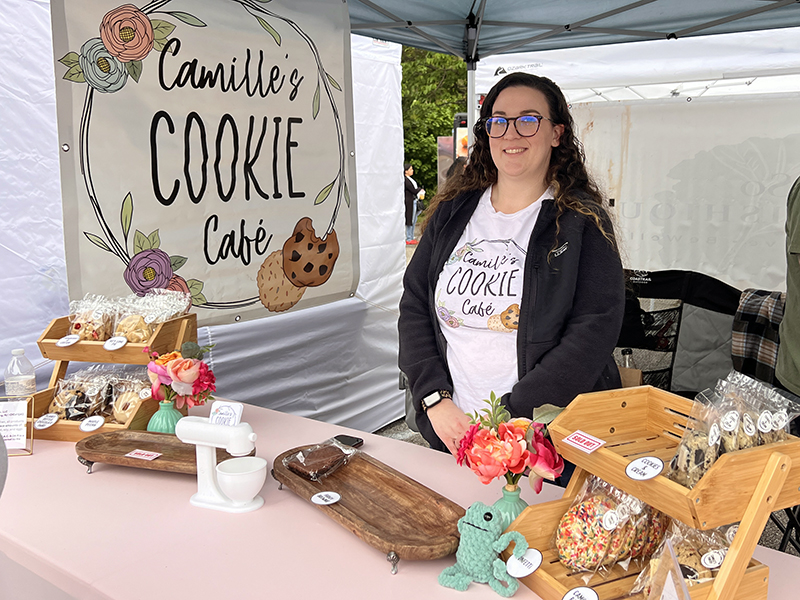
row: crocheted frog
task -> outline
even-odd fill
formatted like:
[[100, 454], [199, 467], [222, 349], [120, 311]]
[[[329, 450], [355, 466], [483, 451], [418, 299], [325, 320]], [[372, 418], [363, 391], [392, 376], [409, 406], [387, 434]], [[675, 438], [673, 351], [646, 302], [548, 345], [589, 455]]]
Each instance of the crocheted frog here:
[[497, 555], [509, 546], [512, 541], [516, 544], [513, 553], [514, 557], [521, 558], [528, 549], [528, 542], [520, 532], [512, 531], [504, 534], [499, 511], [480, 502], [475, 502], [458, 522], [458, 528], [461, 538], [456, 554], [457, 564], [445, 569], [438, 578], [440, 585], [465, 592], [471, 582], [488, 583], [493, 590], [503, 597], [511, 597], [519, 587], [519, 581], [507, 573], [506, 563]]

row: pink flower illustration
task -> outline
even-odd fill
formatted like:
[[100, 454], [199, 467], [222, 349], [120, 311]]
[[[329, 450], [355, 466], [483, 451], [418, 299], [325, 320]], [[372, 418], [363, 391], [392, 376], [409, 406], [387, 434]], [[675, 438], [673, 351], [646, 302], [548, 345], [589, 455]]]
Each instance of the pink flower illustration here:
[[146, 57], [152, 49], [154, 44], [154, 34], [153, 27], [148, 17], [134, 5], [125, 4], [109, 12], [104, 16], [100, 28], [100, 36], [107, 50], [122, 62], [138, 61]]

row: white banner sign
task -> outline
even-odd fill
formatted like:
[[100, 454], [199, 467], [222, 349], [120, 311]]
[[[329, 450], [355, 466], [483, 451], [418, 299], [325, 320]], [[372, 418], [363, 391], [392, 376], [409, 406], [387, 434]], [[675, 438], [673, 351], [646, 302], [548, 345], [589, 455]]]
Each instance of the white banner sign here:
[[157, 0], [137, 6], [106, 0], [56, 0], [52, 3], [65, 242], [71, 299], [90, 293], [120, 296], [162, 287], [190, 292], [202, 324], [228, 323], [349, 297], [358, 283], [358, 264], [347, 4], [337, 0]]

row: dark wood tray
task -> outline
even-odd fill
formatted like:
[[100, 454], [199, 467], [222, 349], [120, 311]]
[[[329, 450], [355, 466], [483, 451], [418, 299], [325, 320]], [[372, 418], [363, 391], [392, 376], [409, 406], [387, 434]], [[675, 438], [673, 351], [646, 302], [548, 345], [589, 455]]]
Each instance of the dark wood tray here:
[[414, 560], [430, 560], [450, 555], [456, 551], [460, 539], [456, 521], [466, 513], [462, 507], [365, 453], [360, 452], [346, 464], [319, 482], [308, 481], [283, 466], [283, 458], [307, 446], [303, 446], [287, 451], [274, 460], [273, 477], [306, 500], [323, 490], [340, 493], [341, 500], [334, 504], [317, 507], [338, 523], [375, 548], [388, 554], [395, 553], [399, 559]]
[[[75, 446], [80, 462], [88, 466], [91, 473], [91, 466], [87, 463], [104, 463], [153, 470], [190, 474], [196, 474], [196, 445], [182, 443], [174, 434], [169, 434], [140, 431], [125, 430], [95, 434], [80, 440]], [[136, 449], [160, 453], [163, 455], [151, 461], [125, 457], [126, 454]], [[217, 463], [233, 457], [222, 449], [217, 449]]]

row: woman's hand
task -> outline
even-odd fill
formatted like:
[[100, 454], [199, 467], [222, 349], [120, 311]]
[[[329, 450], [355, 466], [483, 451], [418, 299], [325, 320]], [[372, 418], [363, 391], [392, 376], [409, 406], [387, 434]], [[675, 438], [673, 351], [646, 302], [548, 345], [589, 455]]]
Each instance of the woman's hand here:
[[447, 447], [453, 456], [457, 456], [460, 441], [466, 433], [470, 425], [469, 417], [449, 399], [443, 398], [439, 403], [427, 410], [426, 413], [436, 434]]

